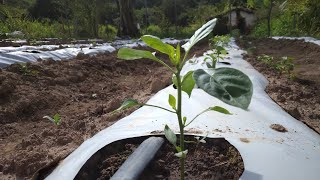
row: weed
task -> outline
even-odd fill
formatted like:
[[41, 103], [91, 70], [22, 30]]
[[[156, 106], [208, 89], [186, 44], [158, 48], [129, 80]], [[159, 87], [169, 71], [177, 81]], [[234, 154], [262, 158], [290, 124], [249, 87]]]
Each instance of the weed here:
[[47, 119], [52, 122], [56, 125], [60, 125], [61, 123], [61, 118], [59, 114], [55, 114], [53, 117], [53, 118], [49, 116], [45, 116], [42, 118]]
[[295, 60], [291, 57], [286, 57], [288, 56], [283, 57], [279, 60], [278, 61], [274, 61], [274, 58], [271, 56], [266, 55], [262, 55], [257, 57], [257, 60], [260, 61], [273, 68], [278, 72], [282, 74], [288, 75], [287, 76], [291, 79], [295, 79], [295, 74], [292, 72], [294, 68], [293, 60]]
[[258, 55], [257, 60], [262, 62], [268, 65], [271, 65], [273, 62], [273, 57], [271, 56], [265, 55], [261, 55], [263, 56], [259, 56]]
[[25, 76], [35, 76], [39, 74], [39, 71], [35, 70], [28, 69], [30, 68], [27, 66], [27, 63], [19, 63], [20, 66], [19, 71]]
[[275, 69], [281, 73], [283, 73], [289, 75], [290, 75], [294, 68], [293, 60], [295, 60], [291, 57], [289, 57], [285, 56], [284, 58], [283, 56], [279, 62], [275, 64]]

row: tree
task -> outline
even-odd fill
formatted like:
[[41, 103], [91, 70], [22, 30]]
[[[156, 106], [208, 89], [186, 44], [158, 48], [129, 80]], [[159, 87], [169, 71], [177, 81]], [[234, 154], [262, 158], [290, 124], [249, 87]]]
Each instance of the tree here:
[[43, 19], [58, 20], [62, 17], [69, 18], [67, 15], [70, 10], [68, 7], [64, 7], [61, 0], [37, 0], [33, 6], [30, 10], [30, 13], [33, 18], [39, 19]]
[[293, 28], [296, 32], [297, 24], [297, 16], [300, 15], [304, 14], [307, 10], [308, 9], [307, 4], [310, 1], [306, 0], [286, 0], [285, 2], [280, 5], [280, 9], [285, 12], [289, 13], [293, 18], [292, 22], [293, 24]]
[[271, 35], [271, 20], [272, 10], [274, 6], [276, 0], [247, 0], [247, 6], [252, 8], [254, 7], [258, 7], [267, 8], [268, 12], [267, 10], [267, 22], [268, 30], [267, 34], [269, 38]]
[[131, 0], [116, 0], [117, 4], [120, 14], [120, 24], [119, 28], [118, 35], [123, 36], [128, 35], [126, 36], [137, 37], [139, 34], [139, 32], [134, 20], [133, 5], [133, 1]]
[[272, 36], [271, 35], [271, 17], [272, 9], [274, 4], [274, 0], [267, 0], [265, 5], [268, 6], [268, 13], [267, 17], [268, 25], [268, 37]]

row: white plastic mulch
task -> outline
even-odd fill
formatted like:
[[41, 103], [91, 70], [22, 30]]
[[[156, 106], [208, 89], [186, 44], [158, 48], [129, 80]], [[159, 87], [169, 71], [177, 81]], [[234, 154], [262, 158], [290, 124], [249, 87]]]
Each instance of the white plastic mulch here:
[[[237, 148], [241, 154], [246, 169], [241, 177], [242, 180], [283, 180], [287, 179], [294, 180], [319, 180], [320, 174], [320, 136], [302, 123], [292, 117], [284, 111], [265, 93], [265, 89], [268, 83], [266, 79], [241, 57], [244, 51], [238, 49], [233, 40], [229, 49], [229, 55], [225, 60], [232, 63], [231, 67], [238, 69], [242, 71], [249, 76], [253, 83], [254, 91], [252, 101], [247, 111], [228, 105], [217, 99], [209, 95], [199, 88], [193, 90], [190, 100], [187, 94], [183, 93], [183, 115], [190, 119], [200, 112], [209, 107], [217, 105], [227, 108], [234, 115], [225, 115], [214, 112], [209, 112], [202, 115], [187, 128], [193, 132], [204, 132], [200, 134], [204, 136], [208, 134], [208, 138], [224, 138]], [[167, 123], [177, 134], [179, 129], [175, 114], [149, 107], [142, 107], [130, 115], [120, 120], [110, 127], [105, 129], [86, 141], [63, 161], [59, 165], [47, 178], [49, 180], [55, 180], [60, 179], [69, 180], [73, 179], [81, 168], [92, 155], [100, 149], [109, 144], [115, 141], [128, 138], [151, 135], [151, 132], [163, 130]], [[176, 96], [176, 91], [171, 85], [159, 92], [147, 102], [152, 104], [170, 108], [167, 102], [169, 93]], [[204, 57], [199, 57], [192, 63], [188, 63], [183, 70], [184, 74], [190, 70], [200, 69], [207, 69], [203, 61]], [[281, 124], [289, 131], [285, 133], [278, 132], [270, 128], [270, 124]], [[193, 133], [187, 133], [191, 135], [200, 135]]]
[[320, 40], [315, 38], [309, 37], [293, 37], [279, 36], [275, 36], [271, 38], [273, 39], [277, 39], [275, 40], [281, 39], [296, 40], [305, 40], [303, 41], [308, 42], [316, 44], [320, 46]]
[[[139, 46], [147, 46], [141, 41], [135, 40], [120, 40], [110, 43], [99, 44], [95, 46], [92, 44], [65, 44], [61, 46], [66, 48], [62, 48], [58, 45], [50, 45], [32, 46], [10, 47], [0, 47], [0, 68], [3, 68], [11, 64], [25, 62], [35, 62], [39, 59], [45, 60], [50, 59], [57, 60], [67, 60], [75, 58], [78, 54], [82, 53], [86, 55], [93, 56], [98, 54], [109, 53], [113, 52], [117, 49], [123, 47], [128, 47], [133, 48]], [[171, 39], [167, 38], [162, 40], [167, 43], [172, 44], [180, 43], [180, 40]]]

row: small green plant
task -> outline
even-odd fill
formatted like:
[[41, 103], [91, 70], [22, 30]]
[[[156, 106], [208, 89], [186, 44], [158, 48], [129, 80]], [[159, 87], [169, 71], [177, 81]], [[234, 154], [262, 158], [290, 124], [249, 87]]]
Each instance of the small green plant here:
[[[210, 47], [215, 50], [213, 54], [209, 54], [204, 60], [208, 68], [216, 68], [216, 63], [219, 62], [219, 59], [222, 59], [222, 55], [226, 55], [227, 54], [227, 50], [224, 48], [228, 46], [230, 41], [231, 41], [231, 37], [227, 35], [222, 35], [220, 36], [216, 36], [211, 40]], [[205, 61], [211, 60], [212, 63], [211, 64]]]
[[[149, 35], [142, 36], [141, 39], [150, 47], [168, 56], [171, 62], [171, 66], [156, 57], [154, 53], [143, 50], [138, 50], [127, 48], [121, 48], [118, 52], [118, 58], [125, 60], [148, 59], [159, 63], [166, 67], [173, 75], [172, 81], [177, 89], [177, 95], [168, 94], [168, 104], [170, 105], [171, 109], [154, 105], [140, 103], [136, 100], [132, 99], [127, 100], [114, 112], [137, 106], [149, 106], [167, 111], [168, 112], [176, 114], [179, 126], [180, 135], [178, 141], [176, 134], [172, 131], [168, 125], [165, 125], [164, 132], [167, 139], [175, 148], [177, 152], [175, 155], [180, 158], [180, 178], [184, 180], [184, 164], [188, 151], [185, 147], [185, 136], [184, 138], [185, 129], [201, 115], [213, 111], [229, 115], [231, 114], [229, 111], [219, 106], [210, 107], [204, 110], [190, 120], [189, 122], [187, 117], [183, 116], [182, 107], [182, 92], [186, 93], [190, 97], [196, 84], [202, 90], [226, 103], [243, 109], [247, 109], [250, 103], [253, 91], [252, 83], [248, 76], [236, 69], [223, 67], [214, 69], [214, 74], [209, 74], [201, 69], [187, 72], [183, 77], [181, 72], [187, 60], [188, 55], [192, 47], [212, 31], [216, 23], [216, 18], [204, 24], [200, 29], [198, 29], [187, 43], [181, 47], [186, 51], [182, 58], [179, 44], [175, 47], [164, 43], [157, 37]], [[204, 142], [204, 138], [198, 141], [200, 142]]]
[[215, 36], [212, 40], [212, 42], [215, 43], [213, 44], [217, 46], [228, 47], [231, 40], [231, 37], [228, 35], [221, 35], [219, 36]]
[[294, 58], [285, 56], [284, 58], [283, 56], [279, 62], [275, 64], [275, 69], [282, 74], [284, 74], [289, 78], [292, 80], [293, 80], [297, 77], [296, 76], [293, 72], [295, 66], [293, 62], [294, 60]]
[[260, 55], [262, 56], [258, 56], [257, 59], [257, 60], [262, 62], [268, 65], [271, 65], [273, 62], [273, 57], [272, 56], [264, 55]]
[[285, 56], [284, 58], [283, 56], [279, 62], [275, 64], [275, 69], [281, 73], [282, 73], [286, 74], [290, 76], [291, 75], [294, 68], [293, 60], [295, 60], [291, 57], [289, 57]]
[[[218, 57], [217, 59], [216, 54], [210, 54], [206, 56], [204, 60], [205, 61], [208, 68], [215, 69], [216, 67], [217, 61], [218, 63]], [[209, 60], [211, 61], [211, 64], [206, 61]]]
[[20, 66], [19, 71], [25, 76], [35, 76], [39, 74], [39, 71], [35, 70], [28, 69], [30, 68], [28, 67], [27, 63], [19, 63]]
[[60, 125], [61, 123], [61, 118], [59, 114], [55, 114], [53, 117], [47, 116], [42, 117], [45, 119], [47, 119], [52, 122], [56, 125]]
[[285, 56], [286, 57], [282, 57], [279, 61], [274, 61], [274, 58], [271, 56], [266, 55], [262, 55], [257, 57], [258, 61], [260, 61], [275, 69], [277, 71], [282, 74], [285, 74], [290, 77], [288, 78], [294, 79], [295, 77], [294, 73], [292, 72], [294, 68], [294, 66], [293, 62], [294, 58]]

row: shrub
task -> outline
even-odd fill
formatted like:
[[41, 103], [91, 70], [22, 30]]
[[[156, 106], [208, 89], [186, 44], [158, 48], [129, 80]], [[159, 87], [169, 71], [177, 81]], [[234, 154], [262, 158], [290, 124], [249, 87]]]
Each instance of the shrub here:
[[238, 29], [234, 29], [230, 32], [230, 36], [236, 38], [240, 37], [241, 35], [240, 30]]
[[162, 36], [166, 33], [162, 32], [161, 28], [157, 25], [150, 25], [146, 28], [145, 33], [148, 34], [152, 34], [159, 37], [164, 37]]
[[98, 36], [103, 39], [107, 40], [111, 40], [110, 41], [114, 39], [114, 38], [117, 34], [118, 31], [117, 28], [111, 25], [106, 25], [108, 26], [103, 25], [99, 25]]

